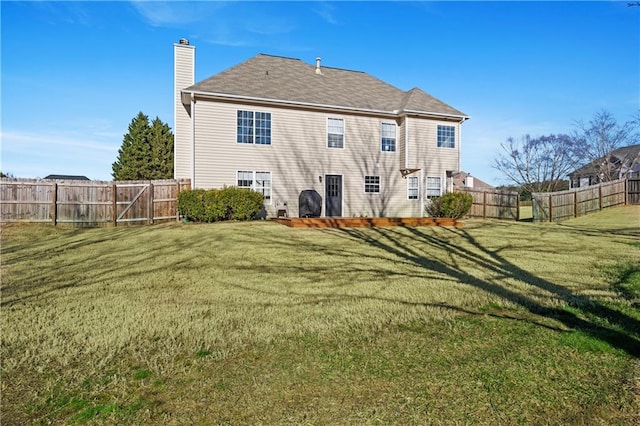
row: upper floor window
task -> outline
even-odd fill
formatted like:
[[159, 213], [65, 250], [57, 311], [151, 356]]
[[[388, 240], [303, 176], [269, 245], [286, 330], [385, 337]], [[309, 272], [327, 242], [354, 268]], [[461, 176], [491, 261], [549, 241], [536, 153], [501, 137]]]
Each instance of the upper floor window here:
[[427, 199], [438, 197], [442, 194], [441, 179], [440, 177], [427, 177], [426, 191], [426, 195]]
[[237, 143], [260, 144], [271, 145], [271, 113], [263, 112], [257, 112], [242, 110], [237, 110]]
[[437, 130], [437, 146], [447, 148], [455, 148], [455, 127], [453, 126], [438, 125]]
[[344, 148], [344, 119], [328, 118], [327, 125], [327, 147], [332, 148]]
[[238, 187], [251, 189], [261, 193], [263, 196], [265, 201], [268, 202], [271, 200], [271, 189], [272, 185], [271, 172], [249, 171], [237, 171], [237, 185]]
[[407, 181], [407, 196], [409, 200], [417, 200], [419, 196], [419, 180], [417, 176], [408, 176]]
[[380, 176], [365, 176], [365, 193], [379, 193], [380, 191]]
[[392, 123], [381, 123], [381, 150], [384, 152], [396, 152], [396, 125]]

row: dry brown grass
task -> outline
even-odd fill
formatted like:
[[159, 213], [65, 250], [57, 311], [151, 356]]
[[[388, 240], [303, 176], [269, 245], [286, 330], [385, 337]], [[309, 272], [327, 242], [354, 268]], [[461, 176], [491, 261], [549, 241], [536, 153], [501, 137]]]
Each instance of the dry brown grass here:
[[572, 418], [581, 424], [592, 418], [630, 425], [637, 407], [632, 384], [638, 373], [636, 343], [640, 342], [639, 313], [632, 301], [619, 297], [610, 270], [638, 263], [639, 207], [624, 207], [554, 225], [468, 220], [464, 228], [401, 228], [330, 230], [297, 230], [266, 222], [94, 229], [81, 230], [38, 226], [9, 226], [2, 229], [2, 424], [30, 422], [213, 423], [403, 424], [446, 423], [514, 424], [521, 422], [560, 424]]

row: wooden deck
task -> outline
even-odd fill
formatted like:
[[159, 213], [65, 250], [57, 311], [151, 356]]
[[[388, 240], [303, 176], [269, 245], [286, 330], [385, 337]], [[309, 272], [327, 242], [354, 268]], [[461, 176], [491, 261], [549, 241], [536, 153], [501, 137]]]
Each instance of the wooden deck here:
[[428, 226], [439, 226], [462, 227], [463, 223], [459, 220], [444, 218], [428, 218], [424, 217], [406, 218], [395, 218], [379, 217], [375, 218], [357, 217], [324, 217], [320, 218], [278, 218], [272, 219], [277, 222], [290, 227], [297, 228], [341, 228], [364, 227], [384, 227], [403, 226], [407, 227]]

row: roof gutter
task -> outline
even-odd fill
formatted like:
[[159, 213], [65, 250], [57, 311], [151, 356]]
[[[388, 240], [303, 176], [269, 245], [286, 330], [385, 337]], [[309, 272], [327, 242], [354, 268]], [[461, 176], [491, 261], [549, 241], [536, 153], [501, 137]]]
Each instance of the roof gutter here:
[[469, 119], [471, 117], [464, 115], [450, 114], [433, 112], [425, 111], [413, 110], [405, 109], [399, 112], [406, 115], [411, 114], [426, 115], [440, 117], [445, 117], [456, 118], [460, 119], [460, 123], [461, 123]]
[[182, 93], [205, 98], [209, 98], [224, 99], [236, 101], [248, 101], [273, 104], [274, 103], [284, 105], [307, 107], [334, 110], [340, 110], [373, 114], [381, 114], [396, 117], [408, 113], [461, 119], [461, 123], [470, 117], [465, 116], [449, 114], [408, 110], [382, 110], [361, 108], [342, 106], [327, 104], [321, 104], [297, 101], [279, 99], [265, 98], [210, 92], [187, 90], [183, 90]]

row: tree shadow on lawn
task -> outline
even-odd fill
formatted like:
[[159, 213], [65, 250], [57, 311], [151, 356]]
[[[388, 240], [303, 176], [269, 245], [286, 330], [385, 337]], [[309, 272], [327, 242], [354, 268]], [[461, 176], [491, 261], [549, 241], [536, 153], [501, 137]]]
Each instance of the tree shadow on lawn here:
[[[138, 244], [119, 246], [116, 252], [112, 246], [103, 244], [122, 238], [134, 239], [146, 234], [150, 229], [146, 226], [134, 226], [130, 227], [108, 228], [101, 230], [81, 228], [65, 229], [63, 235], [50, 241], [44, 240], [2, 249], [4, 266], [10, 266], [30, 259], [35, 262], [32, 269], [19, 271], [11, 280], [5, 278], [1, 286], [0, 307], [4, 308], [40, 299], [67, 289], [77, 289], [88, 288], [106, 282], [124, 281], [169, 269], [173, 271], [184, 270], [186, 274], [191, 268], [192, 260], [184, 256], [174, 256], [184, 250], [206, 245], [206, 240], [195, 241], [182, 239], [178, 241], [165, 242], [160, 238]], [[67, 253], [92, 252], [78, 264], [78, 256], [68, 256]], [[40, 266], [38, 259], [54, 259], [53, 265]], [[152, 266], [147, 262], [151, 259], [165, 259], [161, 262], [155, 262]], [[14, 255], [21, 252], [28, 252], [23, 255]]]
[[[426, 233], [422, 228], [401, 227], [412, 235], [411, 243], [407, 244], [407, 233], [391, 228], [372, 228], [368, 230], [350, 228], [328, 231], [352, 239], [363, 241], [370, 245], [428, 270], [437, 272], [453, 278], [460, 283], [472, 286], [510, 301], [523, 307], [533, 314], [554, 319], [569, 328], [580, 331], [626, 352], [631, 356], [640, 357], [640, 321], [586, 296], [573, 293], [567, 288], [536, 276], [532, 273], [517, 266], [500, 255], [498, 250], [494, 251], [483, 246], [471, 235], [463, 229], [442, 228], [455, 236], [454, 242], [461, 238], [468, 243], [473, 250]], [[562, 301], [575, 310], [545, 306], [524, 294], [515, 291], [492, 280], [480, 279], [457, 267], [455, 259], [466, 262], [503, 279], [512, 279], [545, 291]], [[451, 258], [445, 261], [427, 256], [430, 248], [447, 251]], [[583, 312], [582, 316], [574, 311]]]

